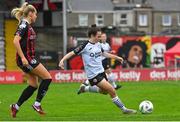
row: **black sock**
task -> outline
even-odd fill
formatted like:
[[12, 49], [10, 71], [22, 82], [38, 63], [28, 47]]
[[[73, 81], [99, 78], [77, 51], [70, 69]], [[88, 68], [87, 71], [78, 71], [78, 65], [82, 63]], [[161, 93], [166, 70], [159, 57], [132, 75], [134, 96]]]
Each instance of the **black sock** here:
[[18, 102], [17, 103], [18, 106], [21, 106], [26, 100], [32, 96], [34, 92], [37, 88], [30, 86], [28, 86], [28, 87], [24, 89], [24, 90], [19, 98]]
[[37, 102], [41, 102], [42, 99], [45, 95], [52, 80], [53, 79], [45, 79], [43, 80], [42, 80], [39, 87], [38, 92], [36, 99]]

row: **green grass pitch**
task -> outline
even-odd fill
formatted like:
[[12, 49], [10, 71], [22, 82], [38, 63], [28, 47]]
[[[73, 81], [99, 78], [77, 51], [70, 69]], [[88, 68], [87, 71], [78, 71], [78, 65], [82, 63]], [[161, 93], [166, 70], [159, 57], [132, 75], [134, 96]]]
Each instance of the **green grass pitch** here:
[[22, 90], [27, 86], [26, 84], [20, 85], [0, 85], [0, 121], [8, 121], [13, 120], [17, 121], [22, 120], [27, 121], [25, 120], [34, 121], [40, 120], [45, 121], [74, 121], [72, 120], [79, 121], [130, 121], [128, 120], [135, 121], [133, 120], [141, 121], [150, 120], [148, 121], [155, 120], [180, 120], [180, 82], [174, 81], [169, 81], [167, 82], [164, 81], [160, 82], [126, 82], [120, 83], [124, 86], [116, 92], [119, 96], [127, 107], [139, 110], [138, 109], [139, 103], [144, 100], [151, 100], [154, 106], [154, 110], [152, 114], [143, 115], [139, 112], [135, 115], [126, 115], [122, 114], [120, 110], [114, 105], [108, 95], [104, 95], [92, 93], [88, 93], [77, 95], [76, 92], [79, 87], [80, 83], [69, 83], [55, 84], [51, 84], [50, 88], [46, 96], [42, 102], [42, 105], [47, 114], [43, 116], [38, 115], [32, 108], [31, 106], [33, 103], [36, 96], [37, 92], [24, 104], [23, 104], [18, 113], [16, 118], [14, 119], [10, 117], [9, 109], [9, 105], [17, 100]]

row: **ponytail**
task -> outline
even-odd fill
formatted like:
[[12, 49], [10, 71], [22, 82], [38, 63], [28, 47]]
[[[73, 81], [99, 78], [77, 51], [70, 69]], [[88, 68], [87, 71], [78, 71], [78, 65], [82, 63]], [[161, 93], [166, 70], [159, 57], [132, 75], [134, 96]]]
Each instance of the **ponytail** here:
[[23, 15], [24, 10], [28, 4], [26, 1], [20, 8], [14, 8], [11, 12], [12, 16], [13, 16], [19, 21], [20, 21]]
[[34, 6], [31, 5], [26, 2], [19, 8], [14, 8], [11, 12], [12, 16], [14, 16], [20, 23], [20, 21], [22, 18], [23, 17], [27, 17], [29, 12], [31, 11], [32, 12], [37, 12]]

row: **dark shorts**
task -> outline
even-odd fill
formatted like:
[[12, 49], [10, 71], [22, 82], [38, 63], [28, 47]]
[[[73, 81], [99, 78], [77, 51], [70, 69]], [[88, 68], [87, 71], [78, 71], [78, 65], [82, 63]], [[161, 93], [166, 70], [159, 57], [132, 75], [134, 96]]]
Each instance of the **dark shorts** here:
[[18, 66], [23, 72], [28, 73], [38, 66], [40, 64], [39, 61], [35, 60], [37, 59], [32, 59], [30, 62], [28, 59], [29, 65], [27, 66], [23, 66], [22, 62], [20, 58], [17, 59], [17, 64]]
[[106, 58], [103, 60], [102, 59], [102, 63], [104, 70], [106, 70], [110, 68], [110, 60]]
[[98, 75], [91, 79], [88, 79], [90, 83], [91, 86], [96, 85], [104, 79], [104, 78], [108, 81], [107, 77], [106, 76], [105, 72], [99, 74]]

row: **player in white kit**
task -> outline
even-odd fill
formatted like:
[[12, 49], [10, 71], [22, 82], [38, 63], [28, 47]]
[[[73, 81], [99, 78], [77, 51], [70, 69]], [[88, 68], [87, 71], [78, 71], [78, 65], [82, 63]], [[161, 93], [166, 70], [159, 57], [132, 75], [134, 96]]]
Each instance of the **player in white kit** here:
[[[102, 57], [102, 64], [106, 74], [108, 81], [115, 89], [116, 90], [118, 90], [122, 86], [115, 83], [116, 81], [115, 77], [112, 72], [110, 65], [110, 61], [109, 58], [107, 58], [103, 56]], [[84, 92], [98, 93], [102, 93], [97, 86], [90, 86], [88, 79], [81, 84], [79, 89], [78, 90], [77, 94], [86, 93]], [[111, 51], [111, 49], [110, 45], [106, 42], [107, 38], [106, 33], [102, 33], [101, 36], [100, 41], [101, 39], [101, 46], [105, 53], [106, 52], [113, 53], [113, 51]], [[103, 94], [105, 94], [104, 92]]]
[[95, 27], [89, 29], [88, 34], [89, 39], [90, 40], [86, 41], [75, 48], [75, 49], [64, 56], [59, 63], [59, 68], [60, 66], [63, 70], [64, 68], [64, 61], [75, 55], [77, 55], [81, 54], [82, 56], [83, 61], [86, 74], [91, 86], [97, 86], [99, 87], [101, 91], [108, 93], [112, 99], [113, 103], [118, 107], [121, 109], [124, 114], [134, 114], [138, 112], [135, 110], [126, 108], [122, 102], [117, 95], [115, 90], [109, 82], [107, 82], [106, 73], [105, 75], [104, 69], [102, 65], [102, 55], [108, 58], [112, 58], [122, 62], [123, 60], [122, 58], [117, 56], [103, 51], [101, 44], [99, 43], [99, 39], [101, 36], [101, 31], [99, 28]]

